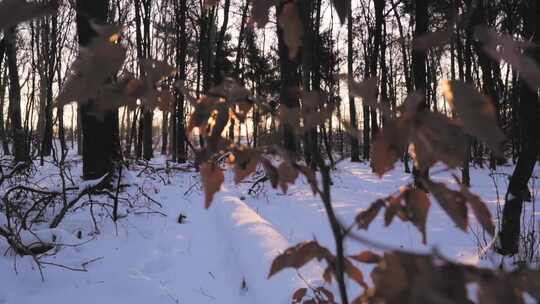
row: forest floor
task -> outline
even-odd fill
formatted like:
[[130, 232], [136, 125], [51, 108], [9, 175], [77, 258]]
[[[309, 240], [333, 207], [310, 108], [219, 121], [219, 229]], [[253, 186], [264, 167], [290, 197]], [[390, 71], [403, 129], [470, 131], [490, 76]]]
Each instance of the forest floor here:
[[[41, 236], [54, 235], [59, 246], [55, 255], [44, 257], [44, 261], [74, 268], [81, 268], [87, 271], [74, 271], [49, 264], [43, 266], [43, 281], [35, 262], [29, 257], [16, 257], [9, 253], [0, 256], [0, 304], [61, 303], [190, 303], [278, 304], [290, 303], [292, 292], [308, 283], [312, 285], [321, 284], [322, 267], [312, 262], [298, 272], [290, 270], [281, 272], [268, 280], [267, 276], [274, 257], [296, 243], [315, 239], [332, 250], [334, 243], [323, 206], [319, 198], [313, 195], [307, 182], [301, 178], [284, 194], [266, 184], [254, 194], [248, 191], [253, 182], [248, 181], [234, 186], [232, 175], [227, 172], [221, 192], [217, 194], [209, 210], [204, 209], [198, 172], [179, 172], [160, 179], [150, 174], [138, 176], [136, 170], [125, 174], [124, 183], [137, 185], [162, 206], [150, 201], [133, 202], [133, 206], [122, 205], [121, 219], [114, 225], [104, 208], [93, 208], [99, 233], [90, 214], [90, 208], [80, 208], [68, 216], [57, 229], [39, 231]], [[421, 235], [412, 224], [395, 220], [390, 227], [385, 228], [382, 212], [367, 231], [358, 231], [362, 236], [391, 247], [423, 252], [436, 249], [448, 258], [463, 262], [497, 268], [501, 260], [495, 253], [482, 254], [482, 250], [491, 242], [489, 235], [483, 233], [475, 218], [471, 216], [468, 234], [459, 230], [434, 200], [428, 218], [427, 246], [422, 244]], [[379, 179], [372, 173], [367, 164], [354, 164], [342, 161], [332, 173], [333, 183], [332, 196], [337, 215], [344, 223], [351, 224], [357, 214], [375, 200], [396, 191], [412, 178], [399, 167]], [[488, 205], [496, 221], [511, 168], [502, 166], [494, 174], [486, 169], [471, 168], [472, 191], [480, 195]], [[351, 255], [367, 248], [379, 253], [378, 248], [369, 248], [355, 241], [346, 243], [346, 252]], [[454, 184], [449, 173], [441, 173], [437, 178]], [[527, 204], [527, 213], [535, 217], [534, 204]], [[351, 295], [361, 291], [349, 281]], [[8, 245], [2, 240], [0, 244], [0, 252], [5, 253]], [[132, 198], [139, 197], [130, 186]], [[153, 161], [157, 165], [164, 166], [162, 161]], [[362, 266], [367, 278], [368, 267]], [[82, 240], [75, 236], [82, 231]], [[73, 176], [81, 172], [74, 168]]]

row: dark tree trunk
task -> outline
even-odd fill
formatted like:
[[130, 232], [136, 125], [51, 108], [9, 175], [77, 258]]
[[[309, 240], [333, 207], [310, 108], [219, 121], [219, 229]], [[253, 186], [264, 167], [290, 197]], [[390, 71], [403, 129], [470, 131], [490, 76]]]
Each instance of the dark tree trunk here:
[[[301, 55], [302, 63], [302, 82], [304, 91], [319, 90], [319, 88], [314, 87], [312, 81], [312, 76], [318, 67], [315, 66], [314, 55], [317, 51], [317, 46], [314, 42], [315, 33], [314, 32], [314, 24], [312, 19], [312, 15], [314, 7], [314, 1], [308, 0], [297, 1], [300, 14], [303, 30]], [[304, 137], [304, 154], [306, 162], [313, 170], [317, 167], [315, 155], [318, 155], [317, 138], [317, 127], [315, 127], [311, 130], [308, 130]]]
[[161, 134], [162, 144], [161, 154], [163, 155], [167, 155], [168, 151], [168, 136], [169, 116], [169, 112], [167, 111], [163, 111], [162, 124]]
[[[528, 187], [528, 182], [531, 177], [540, 152], [540, 139], [537, 133], [540, 128], [540, 118], [538, 97], [537, 90], [533, 90], [527, 85], [525, 81], [520, 81], [520, 102], [519, 111], [520, 119], [521, 147], [518, 158], [517, 164], [511, 177], [505, 199], [505, 203], [503, 213], [502, 228], [500, 234], [500, 253], [507, 255], [518, 253], [521, 224], [520, 220], [523, 202], [530, 200], [530, 193]], [[526, 40], [530, 40], [534, 43], [540, 42], [540, 7], [536, 0], [529, 0], [523, 2], [523, 35]], [[532, 57], [536, 62], [540, 62], [540, 57], [537, 51], [531, 49], [526, 51], [526, 54]]]
[[[297, 70], [298, 70], [297, 58], [289, 59], [289, 49], [285, 43], [283, 31], [278, 24], [277, 28], [279, 60], [281, 75], [281, 82], [280, 97], [281, 105], [290, 108], [294, 108], [299, 106], [298, 93], [298, 89], [299, 79]], [[286, 149], [292, 152], [297, 152], [297, 142], [293, 127], [287, 122], [282, 122], [283, 134], [283, 141], [285, 149]], [[277, 6], [277, 16], [281, 14], [284, 5], [283, 3]]]
[[24, 162], [29, 160], [29, 157], [25, 142], [25, 133], [22, 127], [20, 102], [21, 102], [20, 86], [19, 81], [18, 68], [16, 54], [17, 54], [16, 45], [16, 33], [15, 28], [11, 28], [6, 31], [6, 37], [5, 39], [6, 43], [7, 63], [9, 70], [9, 77], [10, 81], [9, 92], [9, 115], [11, 126], [11, 131], [14, 143], [13, 146], [14, 158], [15, 162]]
[[[118, 110], [113, 110], [102, 113], [103, 117], [99, 118], [94, 114], [95, 110], [92, 101], [80, 107], [82, 130], [83, 145], [82, 149], [83, 161], [83, 179], [96, 179], [114, 171], [114, 165], [120, 158], [120, 147], [118, 135]], [[102, 23], [106, 21], [108, 8], [108, 0], [97, 0], [93, 1], [77, 0], [77, 28], [80, 46], [86, 46], [96, 34], [91, 26], [91, 22]]]
[[45, 70], [44, 81], [46, 82], [45, 89], [46, 89], [45, 96], [46, 96], [44, 112], [44, 128], [43, 139], [41, 149], [41, 156], [48, 156], [51, 154], [53, 146], [53, 103], [53, 83], [55, 71], [56, 57], [56, 51], [57, 21], [57, 17], [53, 16], [50, 25], [48, 20], [44, 22], [45, 28], [40, 30], [43, 31], [43, 38], [41, 43], [44, 44], [44, 54], [43, 54]]
[[[478, 63], [482, 71], [482, 83], [483, 93], [489, 97], [496, 110], [497, 118], [499, 111], [499, 94], [496, 83], [494, 80], [494, 64], [483, 50], [483, 46], [482, 43], [472, 38], [472, 32], [475, 26], [480, 25], [487, 25], [487, 21], [486, 12], [489, 11], [489, 2], [484, 4], [485, 0], [476, 1], [476, 7], [472, 16], [472, 24], [468, 32], [468, 39], [473, 42], [473, 46], [478, 58]], [[494, 171], [496, 168], [496, 159], [493, 153], [490, 153], [490, 168]], [[471, 2], [467, 4], [471, 7]]]
[[223, 76], [224, 52], [225, 35], [227, 30], [228, 25], [230, 4], [230, 0], [225, 0], [224, 4], [223, 15], [223, 21], [216, 44], [216, 51], [214, 71], [214, 84], [216, 85], [220, 84], [223, 80]]
[[[2, 71], [1, 69], [4, 58], [6, 46], [6, 42], [5, 37], [0, 41], [0, 109], [4, 109], [4, 102], [5, 92], [7, 85], [7, 79], [3, 76], [7, 75], [6, 70]], [[0, 111], [0, 139], [2, 142], [2, 146], [4, 155], [10, 155], [9, 147], [4, 126], [4, 115], [3, 111]]]
[[[351, 162], [360, 162], [360, 151], [358, 139], [358, 123], [356, 107], [354, 98], [349, 90], [349, 109], [350, 123], [351, 129], [349, 135], [349, 139], [351, 146]], [[347, 58], [347, 63], [348, 79], [350, 83], [353, 79], [354, 75], [353, 64], [353, 48], [352, 9], [353, 8], [349, 7], [347, 26], [347, 33], [348, 37], [347, 46], [348, 51]]]
[[[180, 81], [185, 81], [187, 77], [186, 66], [187, 32], [186, 26], [187, 12], [187, 6], [186, 1], [180, 0], [179, 10], [176, 16], [177, 20], [177, 42], [176, 59], [179, 69], [178, 77]], [[177, 104], [175, 116], [177, 121], [176, 126], [176, 149], [177, 157], [176, 159], [178, 163], [185, 163], [187, 160], [187, 150], [186, 143], [187, 139], [186, 137], [184, 112], [185, 100], [184, 96], [180, 92], [177, 95]]]
[[[378, 65], [382, 42], [382, 27], [384, 19], [383, 13], [385, 5], [385, 0], [374, 0], [375, 14], [375, 25], [374, 40], [370, 62], [370, 76], [378, 79]], [[378, 122], [376, 109], [370, 106], [371, 124], [371, 137], [373, 141], [378, 132]], [[379, 90], [377, 89], [375, 98], [377, 99], [378, 97]]]
[[[415, 48], [412, 52], [412, 61], [415, 90], [422, 92], [425, 100], [419, 104], [419, 111], [423, 111], [427, 110], [426, 93], [426, 61], [427, 55], [425, 50]], [[414, 38], [418, 38], [427, 33], [428, 27], [428, 6], [426, 0], [415, 0], [415, 7], [414, 11], [415, 15], [415, 23]], [[413, 175], [416, 185], [421, 187], [420, 179], [428, 176], [429, 172], [427, 170], [419, 170], [415, 165], [413, 168]]]

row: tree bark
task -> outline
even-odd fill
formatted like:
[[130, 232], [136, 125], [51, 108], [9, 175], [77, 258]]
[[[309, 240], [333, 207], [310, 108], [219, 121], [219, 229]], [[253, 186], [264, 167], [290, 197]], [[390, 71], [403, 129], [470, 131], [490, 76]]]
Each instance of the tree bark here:
[[[528, 187], [528, 182], [531, 177], [540, 152], [540, 139], [537, 134], [540, 127], [540, 118], [538, 96], [537, 91], [532, 89], [522, 80], [519, 87], [520, 93], [520, 102], [519, 111], [520, 119], [521, 147], [518, 158], [517, 164], [511, 177], [505, 199], [505, 203], [503, 211], [502, 229], [499, 235], [500, 239], [500, 253], [506, 255], [511, 255], [517, 253], [519, 249], [519, 243], [521, 223], [520, 221], [523, 202], [530, 200], [530, 193]], [[529, 0], [523, 2], [523, 35], [526, 40], [530, 40], [534, 43], [540, 42], [540, 22], [538, 22], [540, 15], [540, 7], [536, 0]], [[540, 62], [540, 57], [537, 51], [529, 49], [524, 52], [532, 58], [537, 62]]]
[[[4, 103], [5, 91], [7, 86], [6, 73], [7, 69], [2, 70], [2, 65], [4, 58], [6, 46], [5, 36], [0, 42], [0, 109], [4, 109]], [[0, 139], [2, 142], [2, 147], [4, 155], [9, 155], [10, 153], [4, 125], [4, 115], [3, 111], [0, 111]]]
[[[96, 179], [113, 172], [115, 163], [120, 159], [120, 147], [118, 135], [118, 111], [114, 110], [105, 112], [102, 119], [96, 117], [93, 102], [91, 101], [84, 105], [80, 106], [83, 145], [82, 149], [83, 163], [83, 179]], [[78, 0], [76, 4], [77, 6], [77, 28], [79, 39], [79, 44], [83, 46], [87, 45], [96, 34], [92, 27], [90, 22], [95, 22], [102, 23], [106, 21], [108, 9], [108, 0], [96, 0], [92, 1]]]
[[[349, 88], [349, 107], [350, 125], [351, 129], [349, 133], [349, 139], [351, 147], [351, 162], [360, 162], [360, 151], [358, 137], [358, 123], [356, 107], [355, 101], [350, 90], [350, 85]], [[348, 19], [347, 24], [347, 34], [348, 36], [347, 47], [348, 51], [347, 58], [348, 82], [352, 82], [354, 77], [353, 62], [353, 46], [352, 9], [349, 5]]]
[[20, 104], [21, 100], [21, 96], [17, 62], [16, 35], [15, 26], [6, 31], [6, 35], [5, 39], [6, 43], [7, 62], [9, 70], [9, 77], [10, 81], [9, 92], [9, 112], [11, 127], [11, 131], [14, 143], [13, 142], [14, 162], [25, 162], [29, 160], [29, 156], [26, 148], [25, 137], [24, 139], [25, 133], [22, 125]]
[[[277, 29], [279, 62], [280, 66], [281, 78], [280, 99], [281, 105], [290, 108], [294, 108], [299, 106], [298, 93], [298, 86], [299, 82], [297, 58], [289, 59], [289, 49], [285, 43], [283, 31], [278, 24]], [[287, 122], [282, 122], [283, 134], [283, 140], [284, 148], [291, 152], [297, 152], [297, 142], [293, 127]], [[284, 3], [282, 3], [277, 6], [277, 15], [279, 16], [283, 9]]]
[[[412, 52], [412, 61], [415, 90], [422, 92], [425, 100], [419, 104], [419, 111], [423, 111], [427, 110], [426, 93], [426, 63], [427, 55], [425, 50], [415, 48]], [[415, 7], [414, 11], [415, 17], [415, 23], [414, 38], [418, 38], [427, 33], [428, 27], [428, 5], [426, 0], [415, 0]], [[422, 187], [419, 180], [428, 176], [428, 170], [419, 170], [416, 165], [413, 168], [413, 175], [416, 186]]]

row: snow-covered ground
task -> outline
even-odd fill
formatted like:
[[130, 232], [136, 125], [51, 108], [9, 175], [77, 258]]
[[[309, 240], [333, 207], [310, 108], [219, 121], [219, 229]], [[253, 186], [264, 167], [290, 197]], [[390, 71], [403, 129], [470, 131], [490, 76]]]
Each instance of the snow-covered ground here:
[[[171, 175], [169, 185], [147, 177], [137, 177], [135, 172], [129, 172], [126, 182], [142, 187], [162, 208], [148, 201], [129, 210], [124, 206], [121, 213], [125, 215], [115, 225], [101, 207], [94, 210], [98, 222], [99, 234], [95, 230], [88, 208], [80, 209], [67, 217], [57, 230], [39, 232], [45, 237], [47, 233], [57, 235], [57, 241], [64, 244], [55, 255], [43, 260], [74, 268], [86, 268], [87, 272], [73, 271], [51, 265], [45, 265], [43, 282], [32, 258], [15, 257], [11, 254], [0, 256], [0, 304], [53, 303], [247, 303], [271, 304], [290, 303], [292, 291], [307, 284], [321, 284], [321, 267], [313, 262], [298, 272], [291, 270], [281, 272], [267, 280], [270, 264], [275, 256], [287, 248], [301, 241], [315, 239], [332, 250], [334, 244], [323, 206], [318, 197], [314, 197], [307, 182], [301, 179], [285, 194], [273, 189], [267, 184], [254, 196], [247, 193], [251, 183], [246, 182], [236, 186], [230, 173], [226, 173], [226, 181], [209, 210], [204, 209], [198, 174], [182, 172]], [[428, 246], [422, 245], [420, 234], [413, 225], [396, 220], [385, 229], [381, 213], [368, 230], [358, 232], [371, 240], [394, 247], [417, 251], [428, 251], [435, 248], [450, 258], [467, 263], [495, 266], [501, 260], [492, 255], [480, 260], [479, 251], [490, 239], [488, 235], [484, 235], [471, 214], [469, 234], [459, 231], [434, 200], [428, 218]], [[400, 166], [379, 180], [365, 164], [353, 164], [343, 161], [333, 173], [333, 201], [337, 214], [344, 223], [352, 223], [355, 216], [377, 198], [386, 196], [411, 180]], [[488, 169], [471, 169], [472, 191], [478, 194], [487, 202], [495, 219], [497, 214], [497, 193]], [[498, 184], [501, 200], [507, 185], [506, 175], [497, 174], [493, 177]], [[368, 247], [350, 240], [346, 245], [347, 253], [354, 254]], [[500, 166], [499, 173], [510, 173], [512, 168]], [[6, 252], [7, 244], [2, 240], [0, 244], [0, 252]], [[352, 295], [360, 291], [350, 281]], [[451, 180], [448, 174], [442, 174], [440, 179]], [[186, 217], [181, 223], [177, 222], [180, 214]], [[82, 240], [75, 236], [82, 231]], [[526, 208], [532, 209], [533, 205], [529, 203]]]

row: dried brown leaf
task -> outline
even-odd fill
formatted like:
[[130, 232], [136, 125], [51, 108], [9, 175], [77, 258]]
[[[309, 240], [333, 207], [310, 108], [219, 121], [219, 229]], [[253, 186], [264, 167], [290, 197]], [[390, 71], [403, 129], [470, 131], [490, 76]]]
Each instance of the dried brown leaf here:
[[269, 278], [278, 272], [286, 268], [291, 268], [298, 269], [302, 267], [309, 262], [314, 259], [319, 259], [323, 258], [321, 248], [317, 242], [313, 241], [303, 242], [289, 248], [283, 253], [279, 255], [273, 260], [268, 277]]
[[306, 296], [307, 292], [307, 288], [298, 288], [293, 294], [292, 298], [293, 304], [297, 303], [301, 303], [302, 299]]
[[323, 273], [323, 278], [326, 283], [331, 284], [334, 273], [333, 267], [330, 265], [328, 265], [325, 269]]
[[405, 201], [410, 214], [410, 218], [411, 222], [415, 225], [422, 234], [422, 241], [425, 245], [427, 240], [426, 233], [426, 225], [428, 213], [431, 205], [428, 197], [426, 192], [420, 189], [412, 189], [406, 192], [405, 197]]
[[[375, 296], [391, 301], [393, 300], [397, 300], [402, 292], [407, 289], [409, 285], [409, 281], [406, 270], [404, 268], [401, 264], [400, 258], [396, 254], [390, 253], [386, 253], [383, 258], [383, 259], [375, 269], [371, 273], [371, 277], [375, 286], [376, 290]], [[390, 302], [394, 304], [399, 302]]]
[[279, 183], [280, 187], [284, 193], [287, 193], [289, 183], [290, 184], [294, 184], [299, 175], [299, 174], [298, 170], [291, 165], [288, 161], [283, 161], [278, 167], [277, 169], [279, 178]]
[[373, 203], [365, 210], [359, 213], [356, 218], [356, 222], [358, 225], [359, 229], [367, 229], [371, 223], [375, 218], [378, 214], [381, 209], [385, 206], [385, 202], [383, 200], [379, 199]]
[[200, 99], [199, 99], [195, 105], [195, 109], [191, 115], [188, 123], [187, 132], [191, 133], [194, 128], [196, 127], [200, 129], [206, 129], [205, 126], [208, 122], [208, 120], [212, 113], [215, 108], [216, 102], [214, 99], [204, 96]]
[[412, 142], [414, 145], [414, 155], [417, 165], [421, 170], [431, 167], [438, 161], [445, 163], [449, 167], [454, 168], [462, 165], [467, 151], [467, 137], [462, 131], [461, 126], [447, 117], [439, 113], [427, 112], [421, 112], [416, 115], [416, 120], [415, 129], [412, 133]]
[[244, 146], [241, 147], [233, 151], [234, 159], [234, 181], [237, 185], [239, 183], [252, 173], [256, 171], [257, 166], [259, 162], [259, 153]]
[[494, 31], [485, 26], [477, 26], [475, 29], [475, 36], [484, 44], [483, 47], [484, 52], [493, 59], [497, 61], [503, 60], [510, 64], [514, 70], [516, 70], [525, 81], [531, 89], [535, 91], [540, 89], [540, 67], [536, 61], [522, 52], [521, 50], [535, 46], [528, 42], [515, 41], [511, 36], [499, 35]]
[[404, 118], [399, 118], [387, 122], [387, 123], [376, 137], [373, 144], [371, 165], [374, 172], [380, 177], [381, 177], [387, 172], [393, 169], [394, 165], [404, 154], [407, 150], [410, 135], [411, 125], [409, 120]]
[[[96, 99], [99, 97], [107, 81], [117, 74], [124, 62], [126, 55], [126, 49], [121, 45], [111, 41], [111, 37], [119, 34], [120, 27], [114, 26], [101, 26], [97, 33], [104, 33], [96, 37], [86, 46], [80, 48], [79, 56], [72, 65], [71, 69], [71, 73], [57, 98], [56, 105], [61, 106], [73, 101], [77, 101], [81, 104], [86, 104], [89, 100]], [[96, 100], [95, 103], [106, 103], [102, 105], [97, 106], [108, 108], [108, 100]]]
[[369, 78], [361, 82], [357, 82], [349, 78], [348, 86], [349, 84], [349, 96], [360, 97], [363, 99], [363, 103], [370, 106], [374, 107], [378, 107], [377, 100], [376, 101], [377, 88], [378, 82], [376, 78]]
[[214, 196], [220, 189], [224, 181], [224, 176], [223, 172], [216, 164], [212, 163], [202, 163], [200, 167], [201, 180], [204, 191], [205, 197], [205, 208], [209, 208], [213, 200]]
[[359, 253], [355, 255], [349, 256], [351, 258], [359, 262], [363, 263], [372, 264], [376, 264], [380, 262], [381, 258], [379, 255], [369, 250], [367, 250]]
[[435, 182], [431, 181], [425, 181], [424, 184], [437, 200], [439, 204], [442, 208], [449, 216], [458, 227], [464, 231], [466, 231], [468, 226], [468, 214], [466, 202], [466, 199], [462, 193], [454, 190], [448, 189], [444, 183]]
[[363, 274], [349, 259], [345, 258], [344, 260], [345, 268], [345, 272], [348, 276], [350, 278], [358, 284], [363, 287], [366, 287], [367, 285], [364, 280], [364, 278]]
[[280, 28], [283, 32], [284, 41], [289, 50], [289, 59], [293, 60], [297, 57], [302, 41], [301, 39], [303, 30], [297, 6], [295, 2], [286, 2], [283, 6], [280, 14], [278, 17], [278, 24]]
[[388, 203], [385, 210], [384, 217], [384, 221], [385, 227], [387, 227], [392, 223], [393, 219], [399, 211], [399, 210], [402, 206], [400, 204], [400, 197], [390, 197], [386, 199]]
[[468, 84], [457, 81], [445, 81], [443, 84], [443, 92], [446, 98], [456, 112], [458, 116], [461, 120], [465, 131], [470, 134], [477, 137], [487, 143], [492, 150], [497, 154], [502, 155], [502, 145], [505, 137], [498, 124], [495, 109], [492, 103], [484, 96], [478, 92], [475, 88]]
[[492, 219], [491, 213], [484, 202], [480, 198], [480, 197], [472, 193], [464, 186], [461, 187], [461, 192], [467, 200], [468, 204], [471, 208], [476, 217], [481, 225], [492, 237], [495, 233], [495, 226]]

